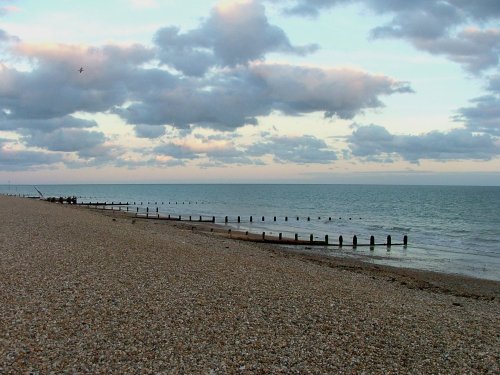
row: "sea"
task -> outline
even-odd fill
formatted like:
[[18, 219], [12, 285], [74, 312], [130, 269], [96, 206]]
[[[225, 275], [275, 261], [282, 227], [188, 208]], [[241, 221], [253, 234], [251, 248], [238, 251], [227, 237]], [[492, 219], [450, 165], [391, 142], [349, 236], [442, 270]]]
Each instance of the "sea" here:
[[[296, 233], [299, 239], [308, 240], [312, 234], [315, 240], [323, 240], [328, 235], [331, 246], [288, 246], [290, 251], [304, 251], [334, 257], [354, 258], [365, 262], [469, 276], [500, 281], [500, 187], [460, 186], [359, 185], [259, 184], [82, 184], [78, 185], [36, 185], [45, 197], [76, 196], [79, 203], [98, 202], [128, 202], [130, 211], [138, 210], [166, 216], [170, 215], [205, 219], [215, 217], [217, 223], [232, 228], [259, 234], [263, 232], [270, 236], [282, 233], [282, 237], [293, 239]], [[0, 185], [0, 194], [35, 196], [39, 195], [33, 185]], [[354, 248], [350, 246], [355, 235], [360, 246]], [[336, 246], [339, 236], [343, 237], [344, 247]], [[372, 235], [377, 246], [367, 246]], [[390, 234], [393, 246], [384, 246]], [[408, 239], [407, 246], [400, 245], [405, 235]]]

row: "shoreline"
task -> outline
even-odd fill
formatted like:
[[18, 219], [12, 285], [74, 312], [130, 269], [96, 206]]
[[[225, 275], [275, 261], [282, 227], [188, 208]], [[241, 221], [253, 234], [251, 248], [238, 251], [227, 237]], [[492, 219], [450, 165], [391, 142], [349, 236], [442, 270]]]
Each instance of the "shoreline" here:
[[500, 356], [497, 339], [500, 335], [499, 282], [403, 269], [292, 252], [273, 245], [237, 240], [184, 223], [139, 220], [114, 212], [100, 212], [46, 202], [0, 196], [3, 218], [0, 228], [0, 373], [139, 373], [389, 373], [498, 373]]
[[[312, 244], [306, 240], [295, 241], [291, 239], [278, 241], [278, 237], [269, 235], [264, 242], [259, 235], [254, 233], [247, 234], [242, 231], [232, 229], [229, 235], [227, 226], [220, 224], [213, 224], [205, 222], [190, 221], [179, 221], [175, 219], [135, 217], [131, 214], [124, 211], [95, 210], [101, 214], [112, 217], [121, 216], [130, 220], [137, 219], [147, 225], [170, 225], [176, 228], [181, 228], [187, 232], [192, 232], [186, 235], [200, 234], [207, 236], [214, 235], [236, 241], [248, 242], [264, 250], [286, 257], [293, 257], [331, 268], [345, 269], [354, 272], [385, 277], [391, 282], [398, 282], [410, 288], [424, 289], [447, 294], [489, 300], [500, 299], [500, 281], [482, 278], [477, 278], [466, 275], [448, 273], [366, 262], [361, 259], [346, 257], [341, 254], [335, 256], [304, 251], [301, 247], [306, 246], [324, 247], [320, 240]], [[394, 244], [394, 246], [402, 246], [402, 244]], [[360, 245], [366, 247], [370, 245]]]

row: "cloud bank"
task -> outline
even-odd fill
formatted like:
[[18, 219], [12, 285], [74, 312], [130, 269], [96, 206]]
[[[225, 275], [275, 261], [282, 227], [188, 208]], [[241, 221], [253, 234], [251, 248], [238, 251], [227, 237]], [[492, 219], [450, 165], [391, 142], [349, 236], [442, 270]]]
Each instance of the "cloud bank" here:
[[[251, 144], [239, 145], [236, 139], [221, 144], [205, 138], [205, 147], [191, 144], [184, 139], [166, 140], [168, 128], [187, 136], [202, 128], [217, 132], [234, 132], [247, 125], [258, 125], [261, 118], [273, 114], [297, 117], [319, 112], [326, 118], [352, 120], [368, 111], [383, 108], [385, 96], [413, 93], [410, 83], [386, 75], [346, 68], [309, 66], [267, 62], [267, 56], [274, 53], [307, 57], [319, 48], [317, 44], [294, 45], [284, 30], [270, 21], [262, 1], [246, 0], [217, 5], [196, 27], [186, 30], [170, 25], [156, 31], [152, 46], [107, 44], [100, 46], [57, 44], [35, 44], [22, 40], [0, 29], [0, 131], [8, 133], [14, 141], [0, 141], [0, 170], [26, 169], [61, 164], [72, 167], [111, 165], [152, 165], [171, 166], [197, 162], [200, 167], [273, 163], [329, 164], [339, 160], [340, 153], [322, 140], [309, 135], [298, 136], [266, 135]], [[418, 49], [432, 54], [445, 56], [476, 75], [497, 68], [500, 49], [500, 29], [491, 26], [500, 16], [499, 1], [433, 0], [404, 1], [386, 0], [291, 0], [277, 2], [289, 14], [315, 16], [326, 9], [349, 4], [363, 4], [373, 12], [390, 16], [389, 22], [372, 29], [370, 38], [394, 38], [407, 41]], [[414, 163], [425, 159], [442, 160], [489, 160], [498, 156], [498, 138], [500, 134], [500, 76], [496, 73], [488, 77], [487, 94], [471, 100], [470, 106], [457, 109], [454, 119], [464, 127], [445, 133], [437, 131], [421, 135], [394, 135], [380, 125], [358, 126], [347, 139], [350, 156], [369, 160], [392, 161], [398, 158]], [[127, 151], [101, 130], [100, 124], [87, 118], [98, 113], [114, 114], [126, 123], [137, 138], [157, 143], [148, 149], [152, 158], [137, 161], [123, 156]], [[11, 147], [15, 141], [23, 147]], [[20, 69], [13, 61], [23, 63]]]

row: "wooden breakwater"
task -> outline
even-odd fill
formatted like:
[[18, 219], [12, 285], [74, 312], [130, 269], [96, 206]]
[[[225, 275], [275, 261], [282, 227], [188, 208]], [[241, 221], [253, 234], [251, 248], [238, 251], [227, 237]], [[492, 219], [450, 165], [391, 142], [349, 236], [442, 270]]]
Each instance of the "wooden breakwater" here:
[[[370, 236], [369, 242], [364, 243], [358, 242], [358, 236], [354, 235], [351, 240], [345, 240], [341, 234], [336, 242], [331, 242], [328, 234], [320, 239], [312, 234], [305, 237], [295, 233], [293, 238], [285, 237], [282, 232], [277, 234], [264, 232], [258, 233], [243, 232], [231, 229], [221, 229], [227, 225], [245, 223], [266, 222], [265, 216], [243, 218], [242, 216], [225, 216], [216, 221], [216, 216], [160, 214], [158, 207], [159, 203], [154, 201], [156, 208], [150, 210], [150, 206], [142, 207], [143, 202], [84, 202], [77, 203], [77, 197], [54, 197], [44, 198], [45, 201], [63, 204], [67, 204], [115, 212], [122, 212], [139, 219], [162, 220], [195, 223], [202, 223], [213, 224], [210, 228], [211, 232], [217, 231], [225, 234], [232, 238], [257, 242], [291, 245], [298, 245], [321, 246], [350, 247], [354, 249], [360, 247], [368, 247], [373, 250], [376, 246], [385, 246], [389, 251], [392, 246], [408, 247], [408, 236], [404, 234], [402, 242], [393, 242], [391, 234], [387, 236], [384, 242], [376, 242], [374, 235]], [[284, 222], [304, 220], [309, 222], [315, 219], [313, 217], [287, 216], [282, 217], [272, 216], [272, 222]], [[338, 217], [338, 219], [331, 216], [322, 218], [318, 215], [317, 220], [353, 220], [352, 216], [347, 218]], [[198, 202], [187, 201], [180, 204], [198, 204]], [[36, 197], [23, 195], [22, 197], [32, 199], [41, 197]], [[178, 201], [174, 203], [171, 201], [167, 204], [179, 204]], [[148, 205], [154, 202], [146, 202]]]
[[[408, 247], [408, 236], [404, 234], [402, 242], [393, 242], [391, 234], [387, 236], [384, 242], [376, 242], [374, 235], [370, 236], [369, 241], [365, 243], [358, 241], [358, 236], [354, 235], [350, 240], [345, 239], [341, 234], [334, 243], [327, 234], [320, 239], [312, 234], [307, 237], [301, 236], [296, 232], [292, 238], [286, 237], [281, 233], [276, 234], [263, 232], [259, 233], [251, 233], [248, 231], [243, 232], [232, 228], [228, 229], [221, 229], [228, 225], [244, 223], [252, 223], [258, 221], [265, 222], [266, 220], [265, 216], [259, 216], [256, 221], [253, 216], [246, 217], [238, 216], [231, 217], [227, 216], [216, 218], [216, 216], [164, 214], [159, 212], [159, 208], [141, 207], [136, 206], [132, 207], [130, 203], [115, 202], [109, 203], [82, 204], [82, 206], [114, 212], [122, 212], [138, 219], [173, 221], [191, 223], [204, 223], [213, 224], [210, 228], [211, 232], [217, 231], [225, 234], [232, 238], [257, 242], [291, 245], [330, 246], [341, 248], [344, 247], [350, 247], [354, 249], [360, 247], [368, 247], [373, 250], [376, 246], [385, 246], [389, 251], [392, 246]], [[287, 216], [281, 218], [273, 215], [272, 222], [283, 222], [305, 220], [309, 222], [312, 220], [311, 216], [305, 217], [295, 216], [291, 217]], [[324, 220], [333, 221], [331, 216], [322, 220]], [[318, 221], [323, 219], [321, 217], [317, 217]], [[337, 219], [342, 220], [342, 216]], [[352, 220], [351, 217], [346, 220]]]

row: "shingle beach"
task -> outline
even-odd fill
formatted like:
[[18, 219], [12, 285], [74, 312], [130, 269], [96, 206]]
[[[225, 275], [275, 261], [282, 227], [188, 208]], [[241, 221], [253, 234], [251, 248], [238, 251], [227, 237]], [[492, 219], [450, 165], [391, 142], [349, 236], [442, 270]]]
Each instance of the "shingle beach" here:
[[275, 246], [235, 240], [173, 222], [134, 219], [121, 214], [101, 213], [84, 208], [0, 195], [0, 374], [315, 374], [498, 374], [500, 370], [500, 283], [496, 282], [398, 269], [285, 251]]

